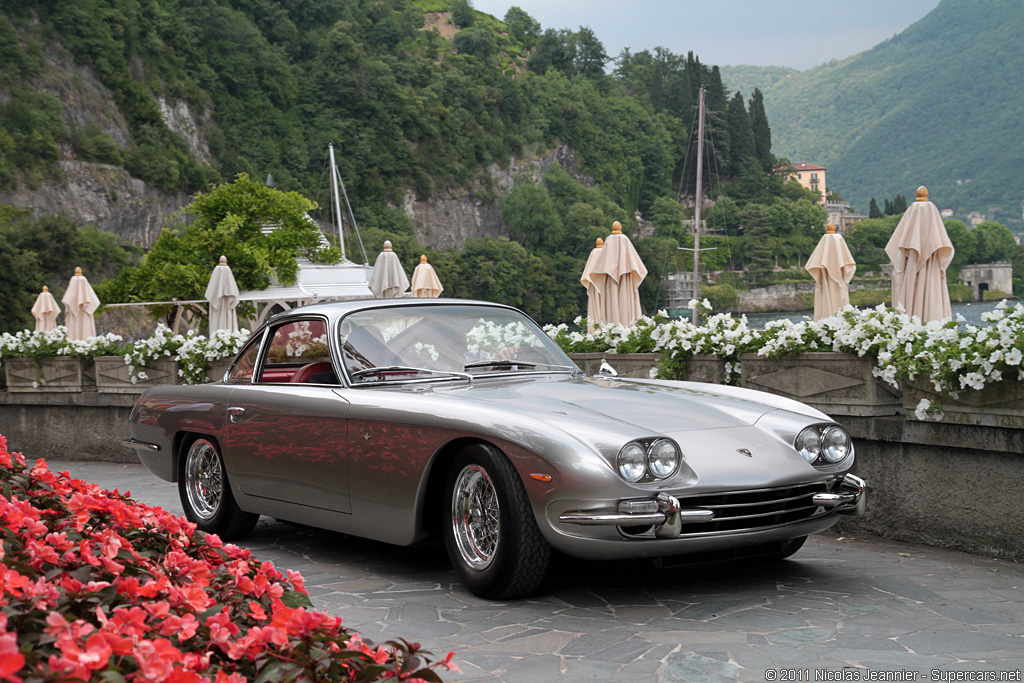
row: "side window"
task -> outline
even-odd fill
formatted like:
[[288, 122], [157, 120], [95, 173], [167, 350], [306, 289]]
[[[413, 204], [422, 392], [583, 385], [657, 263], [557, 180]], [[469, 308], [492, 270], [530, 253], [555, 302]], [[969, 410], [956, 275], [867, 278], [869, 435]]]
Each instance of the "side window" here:
[[251, 382], [256, 364], [261, 341], [263, 334], [254, 337], [243, 351], [239, 355], [233, 366], [230, 370], [226, 379], [229, 382]]
[[326, 333], [326, 322], [321, 319], [311, 319], [284, 323], [272, 329], [269, 346], [260, 381], [267, 383], [276, 383], [298, 381], [308, 382], [309, 378], [293, 379], [297, 371], [310, 364], [327, 364], [320, 371], [330, 371], [330, 358]]

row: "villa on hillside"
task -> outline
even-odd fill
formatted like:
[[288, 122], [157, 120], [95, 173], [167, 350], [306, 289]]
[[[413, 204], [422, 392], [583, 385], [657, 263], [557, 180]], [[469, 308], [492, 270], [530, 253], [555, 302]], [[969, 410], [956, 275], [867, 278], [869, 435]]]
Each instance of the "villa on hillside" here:
[[792, 166], [792, 173], [796, 180], [804, 187], [812, 191], [820, 192], [822, 197], [821, 202], [824, 206], [826, 199], [827, 192], [826, 175], [826, 168], [821, 166], [815, 165], [803, 161]]

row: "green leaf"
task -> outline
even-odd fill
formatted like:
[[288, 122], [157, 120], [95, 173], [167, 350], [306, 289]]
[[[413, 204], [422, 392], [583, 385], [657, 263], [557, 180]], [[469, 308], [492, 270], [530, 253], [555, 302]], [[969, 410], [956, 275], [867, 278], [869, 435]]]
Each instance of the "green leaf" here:
[[301, 607], [313, 609], [313, 605], [308, 595], [298, 591], [285, 591], [281, 598], [282, 602], [287, 606], [294, 609]]
[[909, 553], [899, 553], [897, 554], [901, 557], [910, 557], [913, 556]]

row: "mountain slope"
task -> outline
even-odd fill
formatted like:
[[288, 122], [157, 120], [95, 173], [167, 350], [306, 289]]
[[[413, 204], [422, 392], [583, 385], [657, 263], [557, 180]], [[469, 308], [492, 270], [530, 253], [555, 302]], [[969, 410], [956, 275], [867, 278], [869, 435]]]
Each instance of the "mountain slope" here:
[[872, 196], [880, 199], [902, 194], [911, 196], [918, 185], [928, 185], [934, 200], [942, 207], [953, 208], [959, 215], [976, 210], [1007, 223], [1020, 222], [1021, 200], [1024, 196], [1024, 177], [1019, 172], [1024, 161], [1024, 138], [1021, 134], [1020, 112], [1024, 104], [1024, 92], [1016, 85], [1024, 65], [1024, 45], [1018, 39], [1024, 27], [1024, 6], [1017, 0], [944, 0], [936, 9], [902, 33], [857, 56], [811, 69], [782, 81], [765, 92], [765, 106], [773, 126], [774, 151], [795, 161], [805, 160], [827, 166], [829, 184], [864, 213]]

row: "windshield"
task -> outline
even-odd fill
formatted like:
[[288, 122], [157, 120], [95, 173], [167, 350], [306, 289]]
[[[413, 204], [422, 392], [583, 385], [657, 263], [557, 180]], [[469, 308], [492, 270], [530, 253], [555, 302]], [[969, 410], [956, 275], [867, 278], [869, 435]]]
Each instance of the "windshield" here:
[[379, 308], [350, 314], [342, 320], [338, 330], [346, 373], [354, 384], [411, 379], [433, 379], [519, 372], [576, 371], [574, 364], [534, 323], [518, 311], [487, 306], [454, 304]]

